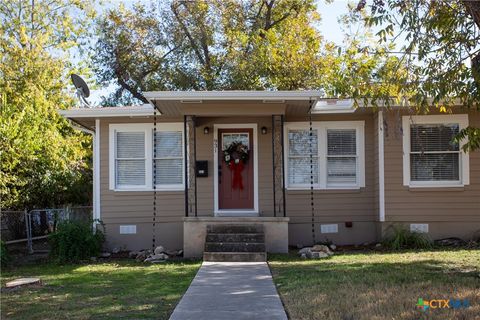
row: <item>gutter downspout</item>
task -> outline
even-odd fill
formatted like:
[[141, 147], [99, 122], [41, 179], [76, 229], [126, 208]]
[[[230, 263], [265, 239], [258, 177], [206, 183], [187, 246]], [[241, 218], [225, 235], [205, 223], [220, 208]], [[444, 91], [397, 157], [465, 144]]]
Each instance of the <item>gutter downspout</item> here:
[[74, 129], [81, 131], [88, 134], [92, 135], [93, 141], [93, 191], [92, 195], [93, 209], [93, 225], [94, 231], [99, 223], [101, 217], [100, 210], [100, 181], [99, 177], [100, 171], [100, 120], [95, 118], [95, 131], [91, 130], [72, 121], [71, 124]]

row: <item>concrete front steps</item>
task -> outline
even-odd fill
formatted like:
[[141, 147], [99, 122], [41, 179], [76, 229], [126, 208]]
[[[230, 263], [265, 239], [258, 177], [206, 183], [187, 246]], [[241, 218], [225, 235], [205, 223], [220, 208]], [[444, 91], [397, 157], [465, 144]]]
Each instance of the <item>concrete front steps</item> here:
[[266, 262], [265, 237], [264, 231], [262, 225], [230, 225], [222, 224], [220, 225], [208, 225], [204, 252], [203, 257], [203, 261], [230, 262]]

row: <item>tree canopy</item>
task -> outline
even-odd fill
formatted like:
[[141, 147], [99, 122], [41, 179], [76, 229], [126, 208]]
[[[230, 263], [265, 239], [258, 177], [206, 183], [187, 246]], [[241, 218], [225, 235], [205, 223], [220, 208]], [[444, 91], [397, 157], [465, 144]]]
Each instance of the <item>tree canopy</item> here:
[[72, 64], [67, 53], [70, 48], [78, 45], [88, 26], [82, 20], [91, 17], [92, 10], [75, 0], [51, 0], [49, 1], [16, 1], [0, 3], [0, 82], [1, 102], [0, 139], [1, 164], [0, 185], [3, 208], [20, 208], [45, 207], [68, 203], [81, 204], [88, 204], [90, 192], [91, 168], [90, 137], [74, 132], [65, 119], [59, 116], [55, 110], [71, 107], [74, 103], [71, 96], [67, 91], [70, 72], [77, 70]]
[[[378, 82], [381, 76], [392, 76], [390, 69], [395, 66], [396, 58], [378, 54], [371, 55], [361, 51], [360, 41], [351, 41], [344, 50], [332, 43], [324, 40], [317, 27], [321, 17], [313, 0], [294, 0], [236, 1], [232, 0], [192, 1], [173, 0], [159, 6], [155, 1], [148, 5], [138, 3], [130, 9], [121, 6], [107, 11], [98, 21], [98, 38], [93, 59], [96, 73], [101, 83], [116, 83], [119, 89], [104, 102], [108, 105], [132, 102], [136, 100], [147, 102], [141, 92], [151, 90], [222, 90], [235, 89], [240, 90], [273, 89], [284, 90], [307, 89], [323, 89], [328, 96], [350, 96], [362, 86], [365, 92], [373, 88], [372, 83]], [[382, 88], [383, 95], [391, 93], [391, 88]]]
[[[103, 106], [147, 102], [142, 92], [152, 90], [281, 90], [318, 89], [328, 97], [353, 98], [357, 104], [360, 100], [376, 105], [398, 103], [409, 104], [419, 113], [434, 105], [442, 110], [459, 103], [478, 110], [480, 102], [480, 2], [468, 0], [360, 0], [342, 19], [344, 26], [360, 25], [360, 29], [348, 33], [342, 46], [325, 40], [318, 27], [321, 17], [314, 0], [279, 0], [141, 1], [128, 8], [122, 5], [104, 9], [103, 14], [96, 19], [93, 4], [75, 0], [19, 0], [0, 3], [0, 99], [1, 109], [0, 132], [1, 162], [0, 185], [3, 207], [17, 208], [88, 202], [91, 191], [91, 141], [89, 136], [76, 132], [55, 111], [74, 105], [68, 79], [72, 72], [87, 74], [92, 71], [101, 85], [114, 83], [119, 88], [103, 102]], [[464, 148], [473, 150], [480, 147], [480, 129], [467, 127], [457, 138], [469, 137], [469, 144]], [[91, 70], [85, 64], [86, 53], [91, 55]], [[84, 53], [82, 57], [72, 57], [71, 52]]]
[[[480, 110], [480, 1], [466, 0], [446, 1], [417, 0], [405, 1], [401, 0], [373, 1], [361, 0], [353, 10], [362, 13], [362, 18], [366, 26], [379, 28], [377, 35], [379, 41], [395, 48], [394, 52], [386, 52], [386, 54], [394, 54], [404, 63], [406, 70], [403, 77], [392, 78], [401, 88], [394, 97], [409, 104], [419, 112], [423, 112], [433, 106], [445, 111], [452, 106], [461, 105]], [[463, 146], [465, 150], [475, 150], [480, 146], [480, 128], [467, 128], [458, 135], [457, 140], [468, 137], [470, 142]], [[388, 83], [389, 79], [382, 79]]]

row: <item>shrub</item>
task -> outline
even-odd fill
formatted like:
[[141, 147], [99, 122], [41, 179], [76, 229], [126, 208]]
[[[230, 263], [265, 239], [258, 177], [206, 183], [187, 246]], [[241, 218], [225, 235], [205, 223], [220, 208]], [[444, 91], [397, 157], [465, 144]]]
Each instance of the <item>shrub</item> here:
[[88, 259], [93, 256], [98, 256], [102, 248], [102, 245], [105, 239], [104, 235], [100, 230], [93, 231], [91, 223], [80, 221], [66, 221], [59, 223], [56, 231], [49, 236], [49, 240], [51, 247], [51, 255], [58, 263], [73, 262], [77, 262]]
[[10, 256], [7, 249], [6, 245], [4, 241], [0, 241], [0, 251], [1, 265], [3, 268], [6, 264], [7, 266], [10, 261]]
[[382, 242], [384, 246], [388, 248], [393, 250], [410, 249], [427, 249], [432, 247], [432, 241], [424, 234], [410, 231], [402, 227], [395, 226], [391, 226], [387, 231], [387, 235]]

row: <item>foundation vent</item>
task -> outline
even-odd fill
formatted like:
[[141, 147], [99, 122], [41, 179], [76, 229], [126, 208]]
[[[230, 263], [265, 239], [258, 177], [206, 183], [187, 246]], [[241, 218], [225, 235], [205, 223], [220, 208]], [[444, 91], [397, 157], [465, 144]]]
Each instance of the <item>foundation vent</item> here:
[[338, 224], [322, 224], [321, 227], [321, 233], [338, 233]]
[[122, 234], [136, 234], [136, 225], [120, 225], [120, 228], [119, 233]]
[[428, 233], [428, 224], [410, 224], [410, 230], [411, 232], [422, 233]]

